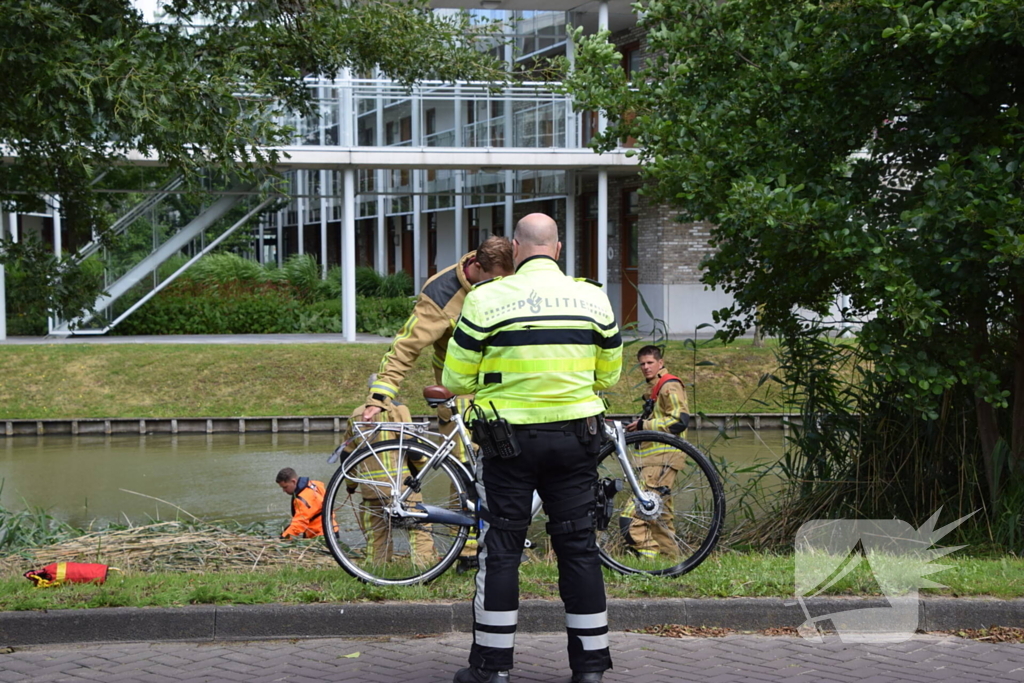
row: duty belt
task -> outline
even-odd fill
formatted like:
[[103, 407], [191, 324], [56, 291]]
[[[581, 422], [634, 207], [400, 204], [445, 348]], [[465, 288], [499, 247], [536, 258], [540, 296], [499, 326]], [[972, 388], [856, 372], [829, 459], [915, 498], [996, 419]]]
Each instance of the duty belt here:
[[578, 418], [572, 420], [544, 423], [520, 424], [514, 424], [510, 426], [517, 432], [560, 432], [572, 434], [584, 440], [589, 431], [587, 424], [588, 418]]

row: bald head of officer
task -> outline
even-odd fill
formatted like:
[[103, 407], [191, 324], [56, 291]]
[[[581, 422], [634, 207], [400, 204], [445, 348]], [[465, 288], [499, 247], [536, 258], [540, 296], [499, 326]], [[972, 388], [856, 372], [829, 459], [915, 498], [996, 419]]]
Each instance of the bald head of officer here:
[[558, 260], [562, 246], [558, 239], [558, 230], [556, 222], [550, 216], [540, 213], [533, 213], [522, 218], [517, 224], [514, 232], [513, 243], [513, 252], [514, 262], [517, 267], [524, 261], [534, 256], [545, 256]]

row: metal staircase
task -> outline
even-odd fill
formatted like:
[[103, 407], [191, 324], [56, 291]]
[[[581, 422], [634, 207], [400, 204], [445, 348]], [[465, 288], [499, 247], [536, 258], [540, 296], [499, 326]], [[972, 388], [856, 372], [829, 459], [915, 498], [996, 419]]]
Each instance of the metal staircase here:
[[[238, 185], [206, 207], [185, 225], [175, 230], [138, 261], [107, 284], [105, 293], [98, 297], [93, 307], [95, 312], [72, 320], [50, 320], [50, 334], [58, 336], [77, 335], [98, 335], [106, 333], [172, 282], [203, 256], [212, 250], [278, 198], [274, 195], [260, 201], [243, 216], [207, 243], [203, 236], [235, 207], [244, 201], [252, 201], [251, 193], [255, 188], [251, 185]], [[141, 203], [120, 219], [110, 228], [123, 234], [135, 220], [151, 211], [172, 193], [176, 186], [173, 180], [157, 194]], [[114, 316], [113, 304], [149, 276], [154, 276], [153, 288], [123, 311]], [[182, 266], [158, 283], [156, 274], [159, 267], [169, 259], [197, 243], [202, 244], [200, 248], [191, 249], [192, 257]], [[83, 260], [103, 248], [99, 240], [93, 240], [75, 255], [78, 260]]]

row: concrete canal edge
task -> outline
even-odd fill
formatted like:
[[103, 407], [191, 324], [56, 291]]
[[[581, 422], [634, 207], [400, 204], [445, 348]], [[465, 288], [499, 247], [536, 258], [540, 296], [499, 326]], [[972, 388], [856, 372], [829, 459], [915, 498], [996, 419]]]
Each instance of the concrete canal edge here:
[[[275, 416], [271, 417], [193, 417], [171, 418], [92, 418], [70, 419], [0, 419], [0, 437], [63, 435], [121, 435], [128, 434], [145, 435], [158, 434], [273, 433], [341, 433], [347, 428], [348, 416]], [[800, 415], [772, 413], [750, 413], [746, 414], [699, 414], [693, 416], [696, 429], [734, 432], [739, 430], [786, 429], [788, 424], [800, 424]], [[429, 421], [435, 425], [437, 417], [420, 415], [413, 418], [417, 422]], [[625, 415], [609, 415], [614, 419], [633, 418]]]
[[[0, 647], [97, 642], [216, 641], [341, 637], [407, 636], [471, 631], [472, 619], [469, 601], [408, 603], [404, 602], [285, 605], [198, 606], [177, 608], [107, 608], [0, 613]], [[620, 631], [660, 624], [732, 628], [741, 631], [798, 626], [806, 619], [802, 609], [794, 600], [767, 598], [685, 599], [609, 600], [610, 629]], [[943, 631], [986, 628], [991, 626], [1024, 627], [1024, 599], [1003, 600], [980, 598], [924, 598], [919, 603], [918, 630]], [[531, 633], [561, 632], [564, 628], [563, 608], [559, 601], [529, 600], [521, 603], [519, 631]], [[884, 598], [816, 598], [805, 601], [811, 615], [821, 615], [858, 609], [890, 606]]]

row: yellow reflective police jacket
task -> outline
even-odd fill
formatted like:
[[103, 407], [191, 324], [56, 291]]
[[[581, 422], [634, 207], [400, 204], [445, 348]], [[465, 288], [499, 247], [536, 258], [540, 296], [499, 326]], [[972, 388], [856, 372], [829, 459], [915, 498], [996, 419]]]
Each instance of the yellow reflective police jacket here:
[[460, 320], [449, 343], [442, 383], [455, 394], [476, 394], [475, 402], [490, 413], [491, 404], [512, 424], [555, 422], [596, 415], [604, 411], [603, 400], [594, 393], [614, 385], [620, 376], [622, 342], [608, 298], [597, 284], [564, 276], [554, 259], [537, 255], [522, 262], [514, 275], [482, 283], [467, 295]]

